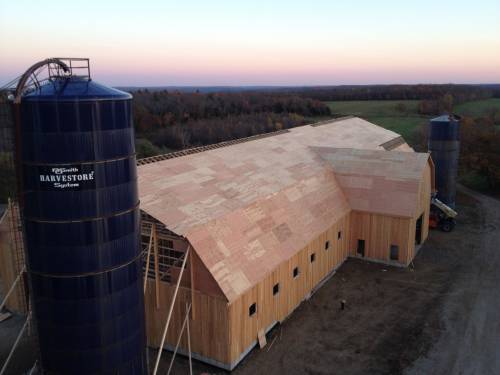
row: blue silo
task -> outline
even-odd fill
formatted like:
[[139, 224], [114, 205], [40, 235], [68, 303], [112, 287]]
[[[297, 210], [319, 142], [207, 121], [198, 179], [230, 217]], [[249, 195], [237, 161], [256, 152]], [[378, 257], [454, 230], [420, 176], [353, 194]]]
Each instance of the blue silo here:
[[147, 374], [141, 252], [140, 245], [140, 220], [134, 140], [131, 111], [131, 95], [96, 83], [88, 77], [69, 76], [53, 78], [22, 97], [20, 104], [21, 118], [20, 125], [23, 213], [29, 274], [31, 280], [33, 309], [38, 332], [43, 372], [49, 374]]
[[444, 115], [430, 120], [429, 128], [429, 150], [435, 165], [435, 179], [438, 199], [451, 207], [455, 207], [456, 185], [457, 181], [460, 143], [459, 139], [460, 123], [460, 118], [453, 115]]

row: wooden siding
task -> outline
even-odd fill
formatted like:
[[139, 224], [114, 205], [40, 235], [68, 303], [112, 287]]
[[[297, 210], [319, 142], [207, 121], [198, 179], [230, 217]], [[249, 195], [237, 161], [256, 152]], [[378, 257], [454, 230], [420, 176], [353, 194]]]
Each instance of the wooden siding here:
[[423, 213], [422, 233], [422, 237], [421, 241], [422, 243], [427, 239], [429, 231], [429, 220], [430, 206], [431, 194], [433, 189], [434, 169], [431, 159], [429, 159], [429, 163], [424, 172], [423, 179], [421, 183], [420, 202], [419, 208], [421, 213]]
[[[364, 258], [382, 261], [389, 263], [396, 263], [407, 264], [409, 258], [413, 252], [414, 234], [411, 238], [410, 231], [410, 227], [412, 222], [412, 218], [394, 217], [357, 211], [351, 211], [351, 242], [350, 247], [352, 256], [358, 256], [357, 253], [358, 240], [365, 240]], [[399, 248], [399, 261], [390, 261], [390, 245], [397, 245]]]
[[222, 298], [226, 301], [226, 298], [223, 293], [219, 286], [215, 280], [212, 275], [205, 266], [199, 257], [195, 252], [192, 252], [191, 260], [192, 262], [190, 267], [191, 271], [192, 279], [192, 287], [196, 290], [202, 293], [207, 295], [211, 295]]
[[[408, 265], [413, 259], [415, 255], [415, 246], [416, 224], [418, 219], [422, 214], [422, 223], [421, 244], [427, 239], [429, 230], [429, 222], [430, 200], [432, 187], [433, 171], [432, 163], [429, 162], [423, 173], [422, 179], [419, 185], [419, 190], [417, 210], [413, 218], [390, 216], [358, 211], [351, 211], [351, 239], [350, 248], [352, 256], [358, 256], [357, 252], [358, 240], [365, 240], [365, 254], [364, 258], [368, 260], [376, 260], [384, 262], [404, 265]], [[399, 248], [399, 258], [397, 262], [390, 260], [390, 245], [397, 245]]]
[[[166, 338], [166, 345], [175, 347], [186, 312], [186, 303], [190, 304], [193, 297], [193, 315], [194, 319], [190, 319], [191, 347], [193, 352], [203, 357], [223, 363], [229, 363], [228, 312], [226, 299], [206, 295], [196, 291], [194, 292], [187, 288], [181, 287], [178, 292], [169, 329]], [[174, 291], [176, 286], [165, 282], [160, 282], [160, 302], [157, 310], [155, 300], [155, 281], [148, 278], [148, 285], [145, 297], [146, 322], [147, 342], [148, 346], [155, 348], [159, 347], [166, 319]], [[179, 346], [187, 351], [187, 337], [185, 331]]]
[[411, 220], [410, 227], [410, 233], [409, 240], [414, 239], [413, 245], [410, 248], [410, 252], [407, 257], [405, 264], [409, 264], [412, 261], [416, 254], [416, 223], [420, 216], [422, 216], [421, 244], [427, 239], [429, 232], [429, 222], [430, 206], [431, 194], [433, 190], [434, 166], [430, 158], [429, 161], [423, 173], [419, 188], [419, 200], [415, 217]]
[[[313, 288], [326, 276], [347, 258], [349, 245], [349, 214], [347, 214], [330, 228], [321, 234], [287, 261], [283, 263], [273, 272], [261, 282], [243, 294], [240, 298], [229, 305], [229, 334], [231, 363], [236, 362], [245, 351], [256, 342], [258, 331], [268, 329], [272, 324], [283, 320], [305, 299], [309, 296]], [[249, 316], [249, 308], [254, 302], [258, 306], [255, 315]], [[279, 282], [279, 291], [278, 295], [273, 295], [273, 286]], [[295, 279], [293, 275], [294, 267], [299, 267], [299, 274]], [[311, 253], [315, 253], [315, 261], [311, 264], [310, 259]], [[329, 240], [329, 249], [325, 250], [325, 242]], [[337, 239], [339, 230], [342, 234], [341, 239]]]

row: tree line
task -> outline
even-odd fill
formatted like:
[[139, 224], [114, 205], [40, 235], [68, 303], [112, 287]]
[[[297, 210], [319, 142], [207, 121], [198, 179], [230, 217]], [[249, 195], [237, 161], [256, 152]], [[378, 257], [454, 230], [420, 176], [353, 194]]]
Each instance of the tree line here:
[[478, 118], [466, 117], [461, 118], [460, 161], [461, 174], [465, 183], [474, 188], [493, 192], [500, 193], [500, 127], [495, 124], [495, 119], [490, 116]]
[[330, 109], [324, 104], [319, 101], [294, 95], [286, 95], [274, 93], [247, 92], [235, 93], [211, 93], [207, 94], [193, 93], [170, 92], [166, 91], [153, 92], [139, 90], [133, 93], [134, 97], [134, 117], [136, 128], [139, 132], [145, 132], [153, 130], [157, 127], [164, 127], [196, 120], [262, 113], [295, 113], [306, 117], [325, 116], [330, 115]]
[[214, 118], [195, 120], [184, 123], [162, 127], [160, 127], [154, 132], [139, 134], [136, 140], [136, 147], [138, 158], [152, 156], [173, 151], [202, 145], [206, 145], [243, 138], [255, 135], [282, 130], [310, 123], [314, 120], [294, 113], [279, 114], [273, 113], [256, 113], [258, 114], [238, 115], [232, 115], [225, 118]]
[[341, 86], [323, 87], [313, 87], [284, 89], [283, 92], [308, 98], [324, 101], [343, 101], [366, 100], [435, 100], [441, 98], [447, 94], [452, 95], [456, 103], [462, 103], [468, 101], [478, 100], [492, 97], [498, 92], [499, 88], [497, 85], [476, 85], [454, 84], [425, 84], [407, 85], [400, 84], [396, 85]]
[[145, 157], [172, 150], [210, 144], [298, 126], [332, 115], [326, 104], [314, 99], [302, 97], [297, 95], [269, 92], [204, 93], [194, 92], [190, 93], [180, 92], [138, 90], [133, 92], [134, 98], [133, 102], [134, 122], [137, 138], [138, 157]]

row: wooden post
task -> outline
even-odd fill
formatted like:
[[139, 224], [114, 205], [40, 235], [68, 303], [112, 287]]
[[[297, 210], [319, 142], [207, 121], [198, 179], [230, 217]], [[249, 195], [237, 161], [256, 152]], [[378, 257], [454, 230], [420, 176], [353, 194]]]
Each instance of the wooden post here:
[[[189, 361], [190, 375], [192, 375], [193, 371], [192, 370], [192, 360], [191, 347], [190, 332], [189, 319], [187, 319], [187, 331], [188, 349]], [[192, 302], [191, 305], [189, 307], [191, 310], [192, 313]], [[186, 302], [186, 306], [187, 308], [187, 304]], [[189, 312], [188, 313], [189, 315]]]
[[154, 250], [154, 261], [155, 281], [155, 285], [156, 305], [156, 309], [160, 309], [160, 303], [159, 298], [160, 300], [159, 291], [159, 285], [160, 281], [159, 268], [158, 247], [158, 239], [156, 235], [155, 234], [153, 242]]
[[165, 341], [172, 314], [178, 291], [182, 278], [183, 273], [185, 268], [188, 255], [189, 257], [190, 246], [188, 246], [181, 268], [181, 269], [172, 300], [169, 310], [163, 333], [158, 353], [153, 373], [153, 375], [156, 375], [158, 368], [161, 355]]
[[20, 273], [19, 273], [14, 281], [11, 286], [9, 290], [6, 294], [0, 306], [0, 314], [2, 310], [7, 301], [10, 296], [10, 295], [14, 290], [17, 284], [25, 272], [26, 266], [23, 266], [23, 267]]
[[150, 262], [150, 256], [153, 238], [154, 237], [156, 237], [156, 233], [155, 223], [152, 223], [150, 237], [149, 242], [146, 259], [146, 265], [144, 279], [144, 295], [146, 292], [147, 282], [149, 270]]
[[31, 318], [31, 311], [30, 311], [27, 317], [25, 322], [22, 327], [10, 351], [0, 371], [0, 375], [3, 375], [5, 372], [12, 356], [18, 345], [20, 340], [23, 335], [26, 328]]
[[191, 297], [191, 306], [192, 304], [191, 313], [191, 319], [195, 320], [195, 316], [194, 295], [194, 277], [193, 258], [193, 254], [191, 251], [190, 258], [190, 269]]
[[[188, 305], [186, 304], [187, 309], [184, 321], [183, 322], [178, 338], [170, 363], [167, 373], [167, 375], [169, 375], [172, 369], [176, 354], [178, 350], [182, 336], [184, 332], [186, 325], [189, 327], [189, 322], [188, 324], [190, 314], [191, 304]], [[189, 350], [189, 358], [191, 359], [191, 353]], [[191, 360], [190, 362], [191, 365]]]

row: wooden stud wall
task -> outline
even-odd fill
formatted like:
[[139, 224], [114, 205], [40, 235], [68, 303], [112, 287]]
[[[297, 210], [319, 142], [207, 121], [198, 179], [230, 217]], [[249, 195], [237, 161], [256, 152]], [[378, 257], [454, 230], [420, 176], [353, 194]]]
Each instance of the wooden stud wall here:
[[[24, 266], [24, 250], [19, 212], [16, 204], [9, 202], [6, 210], [0, 220], [0, 277], [2, 281], [3, 294], [7, 293], [17, 276]], [[27, 306], [25, 280], [23, 276], [8, 299], [5, 306], [11, 311], [23, 314], [27, 314]]]

